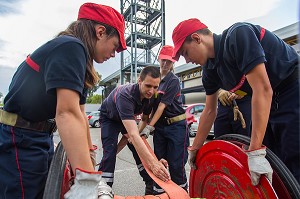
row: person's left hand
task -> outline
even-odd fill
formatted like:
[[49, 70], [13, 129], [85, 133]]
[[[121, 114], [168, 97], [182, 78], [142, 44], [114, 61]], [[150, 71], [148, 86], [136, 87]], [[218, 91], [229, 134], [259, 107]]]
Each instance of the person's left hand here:
[[267, 177], [271, 184], [272, 184], [272, 178], [273, 170], [270, 165], [270, 164], [266, 158], [265, 159], [266, 153], [266, 147], [263, 147], [258, 149], [249, 151], [246, 150], [245, 153], [247, 154], [248, 158], [248, 165], [251, 177], [252, 184], [255, 186], [259, 184], [260, 178], [261, 175], [265, 175]]
[[156, 129], [152, 126], [148, 125], [142, 130], [144, 131], [140, 132], [140, 136], [143, 136], [147, 139], [151, 133], [152, 132]]
[[105, 181], [103, 180], [101, 176], [101, 172], [86, 171], [81, 169], [76, 168], [75, 172], [75, 176], [74, 183], [70, 188], [70, 189], [64, 196], [65, 199], [80, 199], [84, 198], [105, 199], [113, 199], [114, 195], [111, 187], [107, 185]]

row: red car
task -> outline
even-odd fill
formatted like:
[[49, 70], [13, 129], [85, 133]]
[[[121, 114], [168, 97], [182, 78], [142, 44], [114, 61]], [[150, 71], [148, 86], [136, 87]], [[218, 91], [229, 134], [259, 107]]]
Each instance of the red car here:
[[140, 115], [136, 115], [134, 116], [137, 124], [141, 121], [142, 117], [142, 114], [138, 114]]

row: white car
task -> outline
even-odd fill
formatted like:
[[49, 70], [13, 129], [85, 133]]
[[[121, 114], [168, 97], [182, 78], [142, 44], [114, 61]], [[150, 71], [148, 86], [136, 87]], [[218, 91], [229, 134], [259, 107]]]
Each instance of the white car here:
[[99, 122], [100, 115], [100, 111], [94, 111], [90, 112], [87, 116], [88, 122], [89, 120], [89, 125], [95, 128], [100, 128], [100, 120]]

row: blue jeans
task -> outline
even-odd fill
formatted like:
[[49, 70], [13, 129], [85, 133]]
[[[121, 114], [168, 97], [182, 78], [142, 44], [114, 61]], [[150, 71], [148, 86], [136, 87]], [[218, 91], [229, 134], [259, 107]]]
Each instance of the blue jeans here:
[[0, 124], [0, 198], [11, 199], [37, 199], [42, 198], [49, 168], [54, 152], [53, 139], [53, 135], [45, 132], [37, 132], [14, 127], [2, 124]]

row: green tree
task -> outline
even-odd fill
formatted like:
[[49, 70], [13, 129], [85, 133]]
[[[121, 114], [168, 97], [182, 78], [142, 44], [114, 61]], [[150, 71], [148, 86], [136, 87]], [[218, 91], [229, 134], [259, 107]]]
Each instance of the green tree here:
[[102, 95], [96, 94], [95, 95], [89, 96], [87, 99], [87, 104], [101, 104], [102, 102]]
[[92, 97], [93, 95], [98, 89], [102, 84], [101, 80], [102, 76], [97, 72], [98, 78], [99, 76], [99, 81], [95, 86], [88, 90], [88, 97]]
[[3, 95], [0, 91], [0, 106], [3, 106], [1, 98], [3, 97]]

